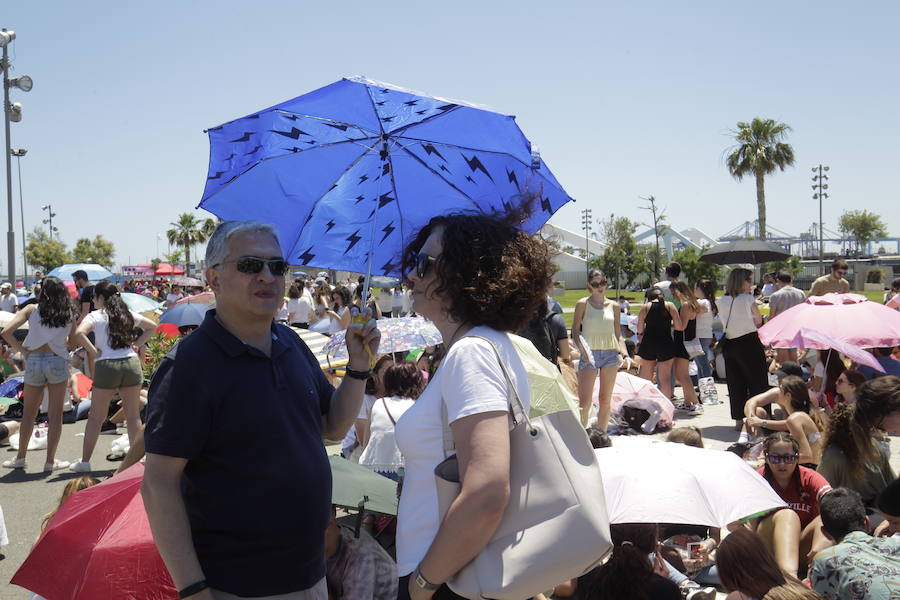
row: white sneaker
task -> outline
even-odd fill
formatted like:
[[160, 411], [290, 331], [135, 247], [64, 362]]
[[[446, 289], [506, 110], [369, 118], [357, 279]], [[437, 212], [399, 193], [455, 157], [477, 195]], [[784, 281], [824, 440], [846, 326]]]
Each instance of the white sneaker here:
[[684, 410], [688, 413], [697, 415], [704, 414], [704, 409], [702, 404], [698, 403], [686, 407]]
[[2, 466], [6, 468], [17, 469], [24, 469], [26, 466], [26, 461], [24, 457], [20, 459], [11, 459], [3, 462]]
[[88, 473], [92, 471], [91, 466], [89, 461], [77, 461], [70, 464], [68, 468], [72, 471], [78, 473]]
[[45, 463], [43, 471], [48, 472], [65, 469], [70, 467], [70, 462], [66, 461], [54, 460], [54, 463]]

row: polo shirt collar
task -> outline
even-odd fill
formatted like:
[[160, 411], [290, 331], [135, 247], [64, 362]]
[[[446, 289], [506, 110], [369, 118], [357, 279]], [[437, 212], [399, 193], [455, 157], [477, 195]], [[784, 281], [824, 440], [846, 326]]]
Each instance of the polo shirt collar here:
[[[222, 350], [230, 357], [236, 357], [252, 349], [246, 344], [226, 329], [216, 318], [216, 309], [209, 309], [206, 314], [202, 325], [200, 329], [219, 345]], [[288, 348], [287, 344], [280, 338], [274, 322], [270, 326], [272, 338], [271, 358], [275, 358], [285, 352]]]

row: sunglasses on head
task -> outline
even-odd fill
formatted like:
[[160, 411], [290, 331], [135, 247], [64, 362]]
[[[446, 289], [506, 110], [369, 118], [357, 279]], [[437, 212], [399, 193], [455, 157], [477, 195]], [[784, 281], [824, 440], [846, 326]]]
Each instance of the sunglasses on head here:
[[430, 264], [436, 262], [437, 258], [421, 252], [416, 255], [414, 268], [416, 276], [421, 279], [427, 274]]
[[777, 464], [781, 463], [790, 464], [797, 462], [798, 458], [798, 454], [770, 454], [766, 453], [766, 459], [768, 460], [773, 464]]
[[283, 259], [268, 259], [257, 257], [247, 256], [231, 261], [224, 261], [213, 266], [213, 269], [225, 263], [234, 262], [238, 272], [249, 274], [257, 274], [261, 272], [264, 265], [268, 266], [270, 273], [274, 276], [283, 276], [286, 272], [289, 264]]
[[591, 281], [590, 283], [589, 281], [589, 285], [594, 288], [599, 288], [605, 286], [606, 284], [602, 282], [598, 281]]

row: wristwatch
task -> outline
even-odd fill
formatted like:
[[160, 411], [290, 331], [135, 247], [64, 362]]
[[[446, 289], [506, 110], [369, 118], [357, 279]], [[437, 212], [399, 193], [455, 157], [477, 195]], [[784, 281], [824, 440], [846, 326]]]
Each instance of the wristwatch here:
[[418, 565], [413, 575], [413, 580], [418, 588], [428, 591], [434, 591], [440, 588], [441, 584], [434, 584], [430, 582], [421, 574], [420, 568]]

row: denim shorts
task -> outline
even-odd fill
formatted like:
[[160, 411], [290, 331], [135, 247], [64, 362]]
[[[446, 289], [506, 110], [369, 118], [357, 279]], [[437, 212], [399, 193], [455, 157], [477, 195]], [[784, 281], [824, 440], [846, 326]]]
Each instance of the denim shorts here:
[[607, 367], [617, 367], [622, 363], [617, 350], [608, 350], [591, 350], [594, 363], [593, 367], [588, 361], [579, 361], [578, 370], [598, 370]]
[[25, 385], [38, 386], [43, 386], [49, 384], [57, 384], [66, 381], [69, 376], [69, 372], [67, 359], [50, 352], [51, 353], [32, 353], [27, 356], [26, 367], [24, 381]]

